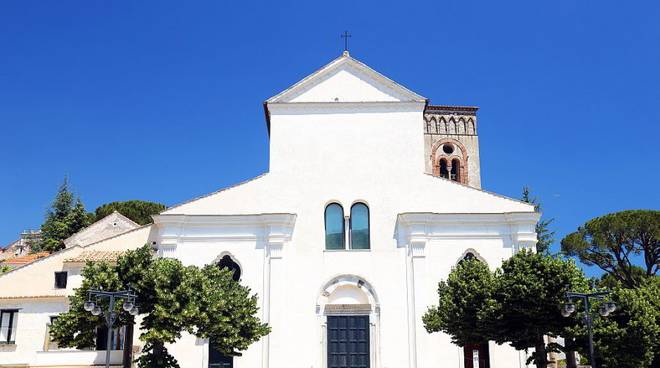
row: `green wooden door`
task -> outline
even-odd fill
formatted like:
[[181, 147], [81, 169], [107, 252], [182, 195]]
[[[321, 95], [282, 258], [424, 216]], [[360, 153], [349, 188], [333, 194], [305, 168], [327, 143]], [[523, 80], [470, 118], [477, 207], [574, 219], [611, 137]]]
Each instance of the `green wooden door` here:
[[370, 368], [369, 325], [369, 316], [327, 316], [327, 338], [328, 368]]

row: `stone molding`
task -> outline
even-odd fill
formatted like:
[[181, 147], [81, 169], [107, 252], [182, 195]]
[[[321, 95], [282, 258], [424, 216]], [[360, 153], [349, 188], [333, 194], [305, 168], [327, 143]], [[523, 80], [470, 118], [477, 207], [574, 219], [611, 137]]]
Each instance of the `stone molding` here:
[[263, 240], [267, 247], [267, 256], [275, 258], [281, 258], [283, 246], [291, 239], [297, 215], [282, 213], [280, 214], [222, 215], [154, 215], [154, 225], [158, 230], [159, 242], [158, 247], [160, 255], [164, 257], [176, 257], [176, 250], [179, 244], [187, 241], [204, 242], [237, 241], [253, 241]]
[[440, 135], [460, 135], [477, 136], [477, 126], [475, 117], [471, 116], [466, 116], [451, 114], [446, 115], [432, 114], [424, 113], [424, 129], [425, 134]]
[[[510, 238], [514, 244], [523, 247], [532, 247], [536, 242], [535, 226], [541, 215], [536, 212], [509, 212], [507, 213], [459, 214], [446, 213], [442, 214], [436, 213], [403, 213], [398, 215], [395, 232], [399, 247], [421, 248], [420, 244], [435, 239], [493, 239]], [[416, 250], [410, 254], [419, 254], [419, 250]]]
[[333, 113], [337, 114], [346, 113], [371, 113], [394, 112], [422, 112], [424, 105], [422, 102], [379, 101], [375, 102], [363, 101], [365, 102], [309, 102], [287, 103], [272, 103], [268, 105], [270, 114], [274, 116], [279, 115], [314, 114]]

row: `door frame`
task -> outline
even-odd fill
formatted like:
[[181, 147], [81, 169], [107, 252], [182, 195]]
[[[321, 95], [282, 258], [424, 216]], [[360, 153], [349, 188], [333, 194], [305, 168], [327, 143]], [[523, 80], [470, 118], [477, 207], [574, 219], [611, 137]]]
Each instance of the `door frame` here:
[[[319, 356], [320, 368], [328, 368], [327, 315], [369, 315], [369, 330], [370, 368], [381, 368], [380, 357], [380, 305], [376, 294], [372, 286], [363, 278], [353, 275], [341, 275], [332, 279], [321, 289], [317, 300], [316, 311], [320, 335], [319, 340], [321, 347]], [[370, 304], [363, 304], [359, 305], [353, 304], [327, 304], [328, 298], [336, 288], [347, 285], [358, 287], [367, 297]]]
[[368, 368], [372, 368], [372, 360], [373, 354], [371, 350], [372, 348], [372, 342], [371, 344], [372, 336], [371, 319], [369, 314], [358, 314], [338, 313], [334, 314], [326, 315], [326, 329], [325, 352], [325, 361], [326, 367], [328, 364], [329, 353], [328, 346], [329, 342], [327, 336], [328, 331], [327, 324], [327, 317], [366, 317], [367, 321], [367, 334], [369, 352], [368, 355]]

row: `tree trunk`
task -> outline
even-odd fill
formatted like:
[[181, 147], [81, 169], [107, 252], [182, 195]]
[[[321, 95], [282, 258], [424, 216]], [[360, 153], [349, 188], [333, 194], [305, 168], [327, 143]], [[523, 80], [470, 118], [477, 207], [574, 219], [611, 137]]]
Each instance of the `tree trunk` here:
[[134, 321], [131, 320], [125, 327], [125, 335], [123, 351], [123, 368], [131, 368], [133, 358], [132, 353], [133, 343], [134, 325]]
[[153, 344], [153, 352], [155, 359], [156, 362], [160, 365], [165, 365], [164, 358], [164, 354], [165, 350], [164, 343], [161, 341], [154, 341]]
[[577, 368], [577, 362], [576, 355], [575, 351], [570, 350], [572, 351], [566, 351], [566, 356], [567, 368]]
[[536, 362], [536, 368], [547, 368], [548, 361], [547, 360], [547, 356], [545, 343], [543, 335], [540, 335], [537, 339], [535, 346]]

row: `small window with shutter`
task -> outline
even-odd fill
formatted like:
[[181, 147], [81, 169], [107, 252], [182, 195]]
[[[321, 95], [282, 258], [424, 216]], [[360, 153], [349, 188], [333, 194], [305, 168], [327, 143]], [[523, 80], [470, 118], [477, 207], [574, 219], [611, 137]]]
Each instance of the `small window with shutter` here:
[[55, 272], [55, 288], [60, 289], [65, 289], [67, 286], [67, 282], [68, 274], [65, 270], [61, 272]]
[[0, 310], [0, 345], [5, 344], [15, 344], [15, 338], [17, 330], [18, 309], [7, 309], [3, 310]]

